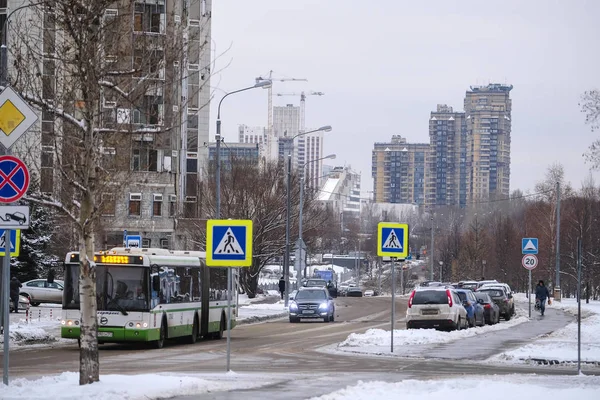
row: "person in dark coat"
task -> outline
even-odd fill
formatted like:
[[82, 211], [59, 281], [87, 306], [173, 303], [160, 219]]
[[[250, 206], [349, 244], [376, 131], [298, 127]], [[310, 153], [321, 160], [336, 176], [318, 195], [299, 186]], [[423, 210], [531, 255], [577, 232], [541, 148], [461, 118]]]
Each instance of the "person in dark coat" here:
[[53, 268], [50, 268], [48, 272], [47, 281], [48, 283], [52, 283], [54, 282], [55, 274]]
[[541, 314], [543, 317], [545, 310], [545, 305], [547, 300], [550, 296], [549, 292], [547, 288], [544, 284], [544, 280], [540, 280], [537, 285], [536, 288], [535, 293], [536, 297], [536, 301], [539, 300], [540, 304], [540, 308]]
[[13, 300], [15, 314], [16, 313], [18, 313], [19, 297], [20, 289], [22, 286], [21, 282], [14, 276], [13, 276], [10, 282], [10, 297], [12, 302]]
[[281, 299], [283, 300], [285, 291], [286, 283], [286, 282], [283, 275], [282, 275], [279, 281], [279, 291], [281, 295]]

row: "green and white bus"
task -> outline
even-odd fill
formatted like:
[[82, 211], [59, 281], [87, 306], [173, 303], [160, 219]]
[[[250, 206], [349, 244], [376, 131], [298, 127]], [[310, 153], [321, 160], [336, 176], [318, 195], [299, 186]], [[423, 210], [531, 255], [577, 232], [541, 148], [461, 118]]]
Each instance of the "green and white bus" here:
[[[193, 344], [199, 337], [221, 339], [227, 326], [227, 268], [206, 267], [205, 253], [196, 251], [173, 251], [155, 248], [114, 248], [95, 254], [97, 299], [98, 343], [153, 342], [157, 348], [162, 348], [166, 339], [181, 339]], [[71, 252], [66, 255], [61, 327], [61, 338], [80, 339], [79, 252]], [[231, 305], [231, 326], [234, 327], [237, 307], [237, 291], [234, 278]]]

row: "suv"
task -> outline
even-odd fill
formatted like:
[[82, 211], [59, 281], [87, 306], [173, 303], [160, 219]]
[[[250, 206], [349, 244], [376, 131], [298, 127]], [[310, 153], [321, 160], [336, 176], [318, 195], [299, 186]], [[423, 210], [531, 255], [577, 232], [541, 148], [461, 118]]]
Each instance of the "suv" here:
[[515, 314], [515, 306], [513, 297], [513, 293], [509, 285], [505, 283], [491, 283], [489, 284], [485, 284], [479, 288], [480, 292], [481, 290], [490, 289], [496, 289], [500, 288], [503, 289], [507, 296], [509, 305], [510, 311], [511, 316]]
[[418, 287], [411, 294], [408, 303], [406, 321], [407, 329], [428, 328], [459, 330], [467, 327], [467, 313], [460, 298], [455, 289], [443, 287]]
[[294, 299], [289, 306], [289, 321], [292, 323], [299, 322], [301, 318], [322, 318], [324, 322], [334, 322], [335, 306], [332, 298], [325, 287], [301, 287], [296, 294]]

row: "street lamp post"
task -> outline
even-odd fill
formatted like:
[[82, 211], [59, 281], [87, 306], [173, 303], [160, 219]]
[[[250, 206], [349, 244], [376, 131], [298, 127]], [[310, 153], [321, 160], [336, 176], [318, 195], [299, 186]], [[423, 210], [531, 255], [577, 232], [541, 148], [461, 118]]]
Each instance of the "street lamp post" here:
[[[303, 164], [300, 169], [301, 170], [300, 177], [300, 189], [299, 212], [299, 246], [303, 246], [303, 213], [304, 193], [305, 171], [305, 167], [310, 163], [316, 162], [327, 159], [336, 159], [336, 154], [331, 154], [324, 157], [317, 159], [309, 161]], [[306, 266], [305, 264], [303, 276], [306, 278]]]
[[[285, 244], [283, 265], [285, 281], [284, 302], [286, 309], [289, 304], [290, 274], [289, 267], [290, 245], [289, 241], [290, 235], [290, 226], [291, 204], [290, 194], [291, 176], [291, 160], [292, 154], [290, 145], [288, 145], [288, 157], [286, 191], [286, 221]], [[305, 132], [301, 132], [288, 139], [292, 144], [295, 138], [311, 133], [318, 132], [328, 132], [332, 130], [331, 126], [327, 125], [315, 130]]]
[[[220, 174], [221, 170], [220, 159], [221, 127], [220, 111], [222, 102], [227, 96], [256, 88], [266, 88], [271, 86], [271, 81], [257, 81], [255, 85], [238, 90], [230, 92], [223, 96], [220, 101], [218, 107], [218, 111], [216, 125], [216, 149], [215, 160], [216, 166], [215, 170], [216, 190], [215, 219], [220, 219], [221, 215], [220, 208]], [[230, 371], [230, 355], [231, 309], [232, 287], [232, 268], [227, 268], [227, 288], [228, 292], [227, 301], [227, 333], [227, 371]], [[185, 190], [182, 186], [181, 191]], [[203, 314], [208, 315], [208, 313]]]
[[443, 266], [444, 262], [443, 261], [439, 261], [440, 269], [439, 278], [440, 282], [443, 282]]

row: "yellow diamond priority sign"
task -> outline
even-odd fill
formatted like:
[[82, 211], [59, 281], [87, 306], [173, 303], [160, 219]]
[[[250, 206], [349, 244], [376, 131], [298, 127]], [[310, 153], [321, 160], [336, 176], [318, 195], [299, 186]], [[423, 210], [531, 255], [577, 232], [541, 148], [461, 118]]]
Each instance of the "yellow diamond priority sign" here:
[[0, 142], [5, 148], [9, 148], [37, 121], [38, 117], [36, 113], [31, 108], [12, 88], [8, 87], [0, 95]]

